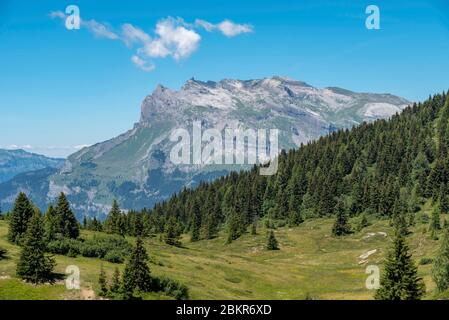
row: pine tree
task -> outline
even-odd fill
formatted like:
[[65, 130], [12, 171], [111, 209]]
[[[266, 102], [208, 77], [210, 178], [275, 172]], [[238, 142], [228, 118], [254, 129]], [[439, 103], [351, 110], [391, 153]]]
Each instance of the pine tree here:
[[181, 231], [182, 233], [181, 227], [178, 222], [174, 216], [170, 216], [167, 221], [165, 225], [164, 241], [169, 245], [178, 246], [180, 245], [180, 241]]
[[70, 209], [70, 205], [64, 193], [61, 193], [58, 199], [57, 204], [55, 209], [59, 219], [60, 227], [60, 232], [64, 237], [74, 239], [78, 238], [79, 234], [79, 224], [75, 217], [74, 212]]
[[435, 208], [432, 213], [430, 224], [429, 226], [429, 230], [431, 234], [431, 238], [435, 240], [438, 240], [437, 232], [441, 229], [440, 219], [440, 215], [438, 210]]
[[191, 229], [192, 227], [191, 236], [191, 242], [194, 242], [199, 240], [200, 239], [201, 219], [200, 205], [199, 205], [198, 201], [194, 201], [194, 203], [192, 207], [191, 215], [192, 219], [192, 224]]
[[119, 293], [120, 289], [121, 281], [120, 276], [120, 272], [118, 268], [116, 267], [113, 274], [112, 283], [109, 290], [110, 292], [111, 293], [115, 295]]
[[274, 230], [270, 230], [268, 233], [267, 242], [267, 250], [279, 250], [278, 243], [273, 231]]
[[148, 256], [144, 247], [142, 239], [138, 236], [135, 247], [131, 253], [130, 257], [126, 264], [122, 277], [122, 291], [124, 299], [131, 299], [136, 298], [135, 292], [145, 292], [149, 290], [151, 283], [151, 279], [150, 270], [147, 263], [148, 259]]
[[46, 241], [52, 241], [56, 239], [58, 234], [61, 234], [60, 224], [60, 220], [58, 216], [56, 211], [52, 205], [49, 205], [49, 206], [46, 213], [44, 217], [44, 223], [45, 237]]
[[98, 279], [98, 284], [99, 290], [98, 294], [102, 297], [106, 297], [108, 295], [108, 291], [107, 284], [106, 274], [104, 270], [103, 265], [101, 265], [100, 271]]
[[114, 198], [111, 209], [104, 223], [104, 228], [107, 233], [116, 234], [120, 234], [120, 219], [122, 214], [118, 203]]
[[432, 270], [432, 278], [436, 285], [439, 292], [446, 291], [449, 287], [449, 229], [445, 229], [441, 245], [438, 252], [433, 265]]
[[336, 212], [336, 218], [335, 222], [333, 226], [332, 233], [335, 236], [341, 236], [346, 235], [351, 233], [351, 231], [347, 220], [348, 220], [345, 206], [344, 202], [341, 198], [337, 203], [335, 210]]
[[46, 282], [52, 280], [53, 271], [55, 264], [55, 260], [51, 257], [45, 254], [46, 248], [46, 244], [44, 238], [44, 232], [42, 220], [40, 212], [36, 209], [33, 216], [30, 220], [29, 225], [24, 237], [22, 250], [17, 265], [16, 274], [22, 279], [35, 284]]
[[9, 220], [9, 225], [8, 240], [14, 243], [19, 244], [27, 229], [30, 220], [34, 213], [34, 209], [33, 206], [25, 194], [21, 191], [15, 201], [14, 207], [10, 215]]
[[387, 259], [380, 283], [380, 288], [375, 292], [375, 300], [419, 300], [425, 293], [425, 286], [421, 278], [417, 277], [417, 269], [412, 260], [403, 235], [397, 232], [396, 233], [392, 248], [388, 254]]

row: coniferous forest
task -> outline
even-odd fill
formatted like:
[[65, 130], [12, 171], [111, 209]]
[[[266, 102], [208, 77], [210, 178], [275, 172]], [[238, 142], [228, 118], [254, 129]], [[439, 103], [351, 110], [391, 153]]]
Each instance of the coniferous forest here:
[[[426, 102], [414, 104], [388, 120], [378, 120], [372, 123], [364, 123], [350, 130], [340, 130], [288, 152], [283, 151], [279, 156], [279, 171], [273, 176], [261, 176], [256, 166], [251, 170], [232, 173], [213, 182], [200, 184], [197, 188], [184, 190], [151, 209], [123, 212], [116, 200], [105, 222], [86, 217], [78, 223], [65, 195], [61, 193], [55, 206], [50, 205], [43, 216], [23, 192], [18, 195], [13, 210], [5, 215], [9, 225], [8, 242], [22, 247], [17, 267], [17, 277], [33, 283], [53, 282], [55, 262], [51, 254], [70, 256], [96, 257], [112, 263], [125, 263], [123, 274], [116, 268], [110, 281], [102, 266], [98, 266], [98, 295], [109, 298], [130, 299], [141, 297], [139, 292], [165, 292], [173, 297], [181, 299], [188, 297], [188, 287], [169, 278], [153, 276], [148, 265], [151, 255], [144, 247], [142, 239], [156, 237], [169, 246], [182, 248], [185, 244], [213, 239], [220, 233], [225, 235], [223, 246], [233, 243], [246, 234], [257, 235], [260, 229], [267, 229], [265, 250], [283, 252], [273, 230], [277, 227], [296, 227], [312, 219], [328, 218], [334, 221], [330, 233], [338, 240], [368, 226], [371, 220], [385, 220], [395, 229], [380, 282], [380, 287], [373, 296], [377, 299], [398, 300], [415, 300], [424, 297], [426, 287], [418, 274], [416, 265], [407, 243], [411, 227], [415, 225], [416, 215], [424, 204], [430, 203], [433, 212], [428, 222], [428, 232], [433, 240], [441, 239], [441, 244], [432, 268], [432, 278], [439, 292], [449, 289], [449, 230], [447, 221], [441, 222], [440, 214], [449, 214], [449, 95], [444, 93], [430, 97]], [[79, 236], [82, 229], [107, 235], [86, 240]], [[355, 217], [359, 222], [356, 228], [348, 222]], [[135, 245], [128, 243], [126, 237], [136, 237]], [[0, 248], [0, 260], [6, 256], [8, 251]]]

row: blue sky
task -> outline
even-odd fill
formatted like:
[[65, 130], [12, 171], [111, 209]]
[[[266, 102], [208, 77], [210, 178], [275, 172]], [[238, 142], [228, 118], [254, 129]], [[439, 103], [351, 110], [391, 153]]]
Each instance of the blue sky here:
[[[389, 92], [415, 101], [424, 99], [430, 94], [449, 89], [449, 2], [444, 0], [386, 1], [257, 0], [195, 1], [48, 1], [0, 0], [0, 148], [18, 147], [52, 156], [65, 156], [75, 151], [78, 146], [91, 144], [111, 138], [129, 129], [139, 118], [141, 101], [158, 83], [177, 89], [190, 77], [202, 80], [219, 80], [223, 78], [251, 79], [280, 75], [302, 80], [318, 87], [337, 86], [356, 91]], [[66, 30], [62, 14], [70, 4], [79, 6], [82, 21], [80, 30]], [[380, 8], [380, 30], [369, 30], [365, 27], [366, 7], [372, 3]], [[157, 26], [162, 27], [165, 33], [155, 33]], [[128, 34], [124, 35], [123, 25], [127, 25]]]

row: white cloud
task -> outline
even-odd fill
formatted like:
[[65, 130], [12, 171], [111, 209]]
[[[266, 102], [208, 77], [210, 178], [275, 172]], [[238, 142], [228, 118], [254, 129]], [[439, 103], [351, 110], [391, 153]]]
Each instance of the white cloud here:
[[199, 19], [195, 19], [195, 26], [202, 28], [209, 32], [213, 31], [218, 30], [223, 34], [228, 37], [233, 37], [243, 33], [250, 33], [254, 31], [253, 26], [248, 24], [241, 24], [235, 23], [230, 20], [225, 20], [217, 24], [213, 24], [207, 21]]
[[86, 27], [89, 31], [93, 33], [96, 37], [109, 39], [114, 40], [119, 38], [111, 29], [108, 25], [100, 23], [94, 20], [89, 20], [87, 21], [81, 20], [81, 25], [87, 26]]
[[49, 16], [53, 19], [57, 18], [64, 19], [66, 18], [66, 15], [61, 11], [53, 11], [49, 13]]
[[215, 30], [217, 26], [207, 21], [200, 19], [196, 19], [195, 21], [195, 25], [198, 27], [204, 28], [206, 31], [211, 32]]
[[165, 57], [169, 55], [173, 57], [176, 60], [180, 60], [189, 57], [198, 47], [201, 40], [201, 36], [193, 30], [186, 27], [182, 20], [169, 17], [169, 18], [161, 20], [156, 24], [155, 34], [159, 37], [144, 46], [143, 51], [148, 57]]
[[137, 55], [133, 55], [135, 56], [132, 56], [131, 61], [140, 69], [146, 72], [149, 72], [154, 70], [155, 69], [155, 65], [152, 63], [144, 60], [138, 56]]
[[143, 43], [147, 43], [151, 41], [151, 37], [149, 35], [139, 28], [135, 27], [129, 23], [125, 23], [127, 24], [122, 25], [122, 40], [129, 46], [137, 42]]
[[[229, 20], [225, 20], [217, 24], [213, 24], [205, 20], [198, 19], [192, 24], [187, 23], [181, 18], [168, 17], [157, 22], [153, 35], [151, 36], [143, 30], [128, 23], [122, 25], [120, 34], [115, 33], [108, 24], [100, 23], [94, 20], [81, 20], [81, 26], [83, 26], [98, 38], [104, 38], [112, 40], [120, 40], [124, 42], [128, 48], [135, 44], [139, 44], [137, 51], [131, 58], [132, 63], [142, 70], [148, 72], [154, 70], [155, 66], [151, 61], [144, 60], [146, 58], [162, 58], [171, 57], [177, 61], [187, 58], [197, 50], [201, 41], [201, 36], [197, 32], [198, 29], [203, 29], [209, 32], [218, 31], [228, 37], [233, 37], [243, 33], [249, 33], [255, 30], [250, 24], [238, 24]], [[58, 18], [63, 20], [68, 16], [61, 11], [53, 11], [48, 14], [53, 19]]]
[[[80, 18], [81, 24], [81, 26], [85, 26], [89, 31], [99, 38], [104, 38], [108, 39], [115, 40], [119, 38], [112, 30], [110, 26], [106, 24], [100, 23], [92, 19], [93, 20], [86, 20], [86, 21]], [[61, 11], [53, 11], [49, 13], [49, 15], [52, 19], [58, 18], [62, 20], [66, 19], [67, 15]]]

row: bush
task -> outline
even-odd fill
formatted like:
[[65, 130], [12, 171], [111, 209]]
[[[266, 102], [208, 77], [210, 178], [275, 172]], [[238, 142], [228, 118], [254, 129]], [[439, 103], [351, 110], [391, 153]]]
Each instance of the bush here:
[[431, 264], [433, 263], [433, 259], [428, 257], [424, 257], [420, 259], [419, 264], [422, 265], [426, 265]]
[[175, 280], [165, 277], [152, 277], [151, 290], [154, 291], [158, 291], [163, 292], [167, 295], [171, 296], [178, 300], [187, 299], [189, 298], [188, 291], [188, 287]]
[[72, 239], [60, 239], [52, 241], [46, 246], [49, 253], [58, 254], [74, 257], [81, 254], [83, 257], [98, 258], [103, 259], [115, 263], [122, 263], [124, 261], [131, 250], [131, 246], [124, 238], [117, 236], [103, 236], [101, 237], [97, 237], [90, 239], [84, 241], [80, 239], [76, 240]]
[[122, 251], [121, 253], [119, 250], [112, 250], [108, 252], [107, 252], [103, 259], [105, 260], [112, 263], [123, 263], [125, 259], [125, 256]]

